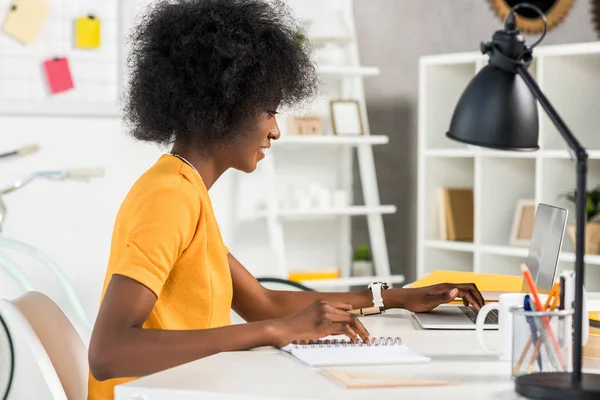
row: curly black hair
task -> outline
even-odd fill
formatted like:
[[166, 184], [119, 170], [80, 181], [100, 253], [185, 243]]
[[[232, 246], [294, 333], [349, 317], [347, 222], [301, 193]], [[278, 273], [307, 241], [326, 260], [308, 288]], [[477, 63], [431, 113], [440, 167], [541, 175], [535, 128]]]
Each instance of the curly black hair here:
[[132, 135], [139, 140], [163, 144], [179, 141], [207, 149], [218, 143], [230, 143], [240, 135], [246, 125], [261, 112], [267, 111], [278, 105], [293, 106], [311, 98], [318, 90], [318, 78], [307, 41], [298, 41], [300, 29], [283, 2], [254, 0], [171, 0], [156, 3], [143, 15], [132, 32], [128, 62], [130, 71], [123, 112]]

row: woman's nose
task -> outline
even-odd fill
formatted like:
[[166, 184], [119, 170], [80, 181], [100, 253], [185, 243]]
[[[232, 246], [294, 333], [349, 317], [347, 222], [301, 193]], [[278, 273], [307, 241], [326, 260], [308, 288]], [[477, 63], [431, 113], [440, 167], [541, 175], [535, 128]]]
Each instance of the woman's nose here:
[[271, 133], [273, 138], [276, 140], [280, 138], [280, 131], [277, 123], [275, 123], [275, 126], [271, 129], [270, 133]]

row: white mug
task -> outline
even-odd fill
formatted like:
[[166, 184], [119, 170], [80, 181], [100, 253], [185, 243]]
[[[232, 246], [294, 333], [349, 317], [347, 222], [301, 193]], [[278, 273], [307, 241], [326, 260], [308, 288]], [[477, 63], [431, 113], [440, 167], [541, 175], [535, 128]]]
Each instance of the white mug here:
[[[509, 311], [510, 307], [517, 306], [523, 306], [525, 293], [504, 293], [499, 296], [498, 302], [493, 302], [485, 304], [478, 313], [476, 323], [476, 334], [479, 344], [485, 352], [498, 355], [500, 360], [506, 361], [510, 361], [512, 357], [512, 316]], [[500, 347], [495, 349], [490, 349], [485, 343], [483, 336], [483, 332], [484, 322], [489, 312], [494, 309], [498, 310], [498, 318], [500, 342]]]

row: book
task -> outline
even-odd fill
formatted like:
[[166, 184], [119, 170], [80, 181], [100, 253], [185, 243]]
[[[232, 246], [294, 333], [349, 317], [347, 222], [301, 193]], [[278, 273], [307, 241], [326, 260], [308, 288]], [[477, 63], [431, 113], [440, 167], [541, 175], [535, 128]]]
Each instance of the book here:
[[381, 338], [375, 339], [374, 343], [352, 343], [346, 340], [330, 340], [324, 339], [312, 342], [305, 342], [293, 343], [280, 349], [292, 354], [298, 360], [312, 367], [366, 365], [407, 364], [418, 364], [431, 362], [430, 358], [414, 352], [404, 345], [399, 337], [393, 338]]
[[438, 187], [440, 228], [440, 237], [442, 240], [459, 241], [467, 241], [472, 242], [474, 239], [474, 210], [473, 189], [469, 188], [456, 188]]

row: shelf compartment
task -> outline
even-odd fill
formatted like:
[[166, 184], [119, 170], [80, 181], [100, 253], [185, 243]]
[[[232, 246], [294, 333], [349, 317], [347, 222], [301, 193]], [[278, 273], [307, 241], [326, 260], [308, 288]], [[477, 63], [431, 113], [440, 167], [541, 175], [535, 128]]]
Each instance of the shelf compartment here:
[[[541, 191], [539, 200], [540, 202], [568, 209], [568, 225], [575, 224], [575, 208], [573, 204], [562, 197], [562, 195], [568, 192], [573, 192], [576, 186], [576, 163], [568, 159], [543, 159], [543, 172], [541, 178]], [[588, 169], [587, 182], [588, 190], [600, 184], [600, 160], [588, 160]], [[574, 250], [572, 243], [566, 231], [562, 249], [564, 252], [573, 252]]]
[[525, 261], [525, 256], [492, 254], [486, 253], [479, 254], [479, 265], [477, 265], [477, 272], [479, 273], [512, 275], [517, 276], [521, 275], [520, 265]]
[[[600, 148], [600, 136], [597, 128], [600, 124], [600, 109], [598, 105], [597, 96], [600, 91], [600, 54], [596, 53], [591, 54], [544, 56], [539, 60], [541, 76], [540, 87], [555, 109], [584, 147], [598, 149]], [[567, 145], [545, 112], [540, 107], [540, 132], [542, 136], [542, 141], [544, 149], [566, 149]]]
[[469, 272], [474, 270], [474, 256], [473, 252], [467, 251], [458, 251], [435, 248], [427, 248], [424, 253], [423, 264], [423, 270], [419, 272], [417, 279], [421, 278], [436, 270], [441, 270], [462, 271]]
[[535, 159], [516, 158], [512, 159], [491, 157], [483, 157], [479, 160], [481, 169], [476, 183], [478, 198], [476, 196], [477, 211], [478, 215], [476, 221], [477, 236], [482, 244], [497, 245], [508, 245], [516, 206], [520, 199], [535, 199], [535, 180], [536, 164]]
[[438, 240], [441, 238], [440, 233], [440, 207], [439, 190], [441, 187], [464, 188], [474, 188], [474, 158], [470, 157], [457, 158], [455, 157], [426, 158], [423, 186], [424, 196], [422, 200], [425, 206], [420, 215], [424, 220], [424, 230], [425, 240]]
[[425, 148], [429, 149], [444, 148], [467, 148], [467, 145], [446, 138], [453, 112], [459, 99], [467, 85], [475, 77], [476, 61], [457, 63], [445, 65], [432, 65], [422, 62], [420, 67], [421, 81], [420, 95], [423, 107], [419, 118], [424, 141]]

